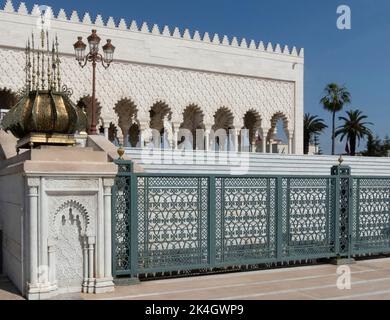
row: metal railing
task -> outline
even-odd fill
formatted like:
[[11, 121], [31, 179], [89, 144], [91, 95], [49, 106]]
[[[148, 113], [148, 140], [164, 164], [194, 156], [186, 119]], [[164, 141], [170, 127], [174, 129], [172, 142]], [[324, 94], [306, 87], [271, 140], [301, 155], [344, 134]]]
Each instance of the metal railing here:
[[251, 176], [156, 174], [133, 173], [131, 162], [118, 160], [119, 171], [113, 191], [113, 269], [116, 276], [124, 275], [135, 276], [140, 274], [194, 270], [207, 270], [229, 266], [262, 264], [324, 258], [348, 257], [361, 254], [390, 252], [390, 178], [372, 178], [352, 177], [348, 166], [333, 167], [330, 176]]

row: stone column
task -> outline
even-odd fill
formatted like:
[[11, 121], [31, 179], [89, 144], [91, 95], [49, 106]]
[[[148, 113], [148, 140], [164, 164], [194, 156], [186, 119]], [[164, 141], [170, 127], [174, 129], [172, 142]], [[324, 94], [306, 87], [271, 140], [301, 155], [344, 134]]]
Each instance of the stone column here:
[[145, 121], [141, 121], [139, 126], [140, 134], [140, 147], [143, 148], [147, 146], [147, 145], [150, 141], [150, 131], [149, 122]]
[[106, 123], [104, 126], [104, 135], [107, 140], [109, 139], [109, 124], [107, 125]]
[[27, 181], [28, 190], [29, 216], [29, 236], [30, 266], [30, 282], [29, 284], [30, 288], [36, 288], [38, 285], [38, 211], [39, 213], [38, 204], [40, 180], [40, 178], [28, 178]]
[[268, 143], [269, 147], [268, 153], [272, 154], [273, 152], [273, 139], [269, 139]]
[[82, 284], [83, 293], [88, 293], [89, 271], [89, 267], [88, 260], [89, 262], [88, 253], [88, 237], [86, 236], [84, 236], [83, 243], [83, 286]]
[[234, 148], [235, 153], [240, 151], [239, 148], [239, 138], [240, 130], [238, 129], [234, 129], [236, 130], [232, 130], [234, 142], [233, 140]]
[[292, 132], [291, 131], [288, 135], [288, 152], [289, 154], [293, 154], [294, 153], [293, 146], [294, 133]]
[[95, 237], [88, 237], [88, 293], [94, 293], [95, 291], [95, 241], [96, 243]]
[[270, 129], [271, 128], [266, 127], [262, 127], [261, 132], [262, 130], [262, 143], [261, 150], [262, 148], [262, 153], [267, 153], [267, 139], [268, 133]]
[[111, 235], [112, 221], [111, 202], [111, 198], [112, 194], [111, 190], [114, 183], [114, 179], [103, 179], [104, 195], [104, 249], [105, 253], [104, 258], [104, 274], [105, 278], [112, 278], [112, 242]]
[[174, 150], [177, 150], [178, 148], [178, 141], [179, 129], [180, 131], [179, 126], [175, 125], [174, 126], [174, 130], [173, 137], [171, 145]]
[[118, 130], [117, 135], [118, 140], [119, 144], [123, 146], [124, 144], [124, 138], [122, 133], [121, 130]]
[[205, 141], [205, 148], [204, 146], [205, 151], [209, 151], [210, 149], [210, 141], [211, 127], [206, 127], [205, 132], [204, 130], [205, 136], [204, 135]]
[[48, 257], [49, 275], [49, 279], [48, 279], [51, 285], [54, 285], [56, 281], [56, 249], [55, 245], [53, 241], [49, 241], [51, 242], [48, 242]]

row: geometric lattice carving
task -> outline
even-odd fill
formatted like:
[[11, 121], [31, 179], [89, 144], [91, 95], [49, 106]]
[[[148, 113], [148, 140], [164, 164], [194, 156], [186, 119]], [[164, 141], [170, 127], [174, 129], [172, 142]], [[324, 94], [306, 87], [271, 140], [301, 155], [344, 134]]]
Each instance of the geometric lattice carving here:
[[174, 270], [178, 265], [187, 267], [207, 264], [208, 252], [207, 234], [208, 210], [208, 178], [196, 177], [138, 177], [138, 192], [137, 196], [138, 202], [138, 267], [145, 270], [156, 268]]
[[222, 178], [216, 177], [216, 261], [219, 263], [230, 261], [243, 261], [253, 259], [268, 259], [276, 257], [275, 226], [275, 196], [276, 186], [274, 178]]
[[353, 253], [390, 252], [390, 179], [386, 178], [382, 179], [378, 178], [353, 178], [353, 195], [352, 200], [353, 212], [352, 235]]
[[[197, 105], [204, 115], [204, 123], [210, 125], [214, 124], [214, 116], [219, 108], [224, 107], [231, 111], [237, 128], [242, 128], [244, 115], [249, 110], [255, 111], [260, 115], [264, 125], [270, 125], [274, 113], [283, 114], [288, 120], [290, 130], [294, 130], [295, 86], [293, 82], [266, 79], [188, 70], [183, 70], [169, 67], [135, 64], [123, 62], [117, 62], [107, 70], [97, 69], [97, 98], [102, 108], [102, 115], [103, 121], [109, 123], [113, 120], [118, 126], [118, 117], [114, 110], [117, 103], [126, 98], [133, 102], [138, 111], [137, 120], [149, 120], [149, 110], [158, 100], [168, 105], [172, 113], [172, 122], [183, 123], [183, 114], [187, 106], [192, 104]], [[62, 81], [75, 89], [71, 99], [76, 102], [90, 93], [91, 70], [80, 72], [79, 67], [72, 57], [61, 56], [63, 74]], [[0, 64], [0, 87], [5, 87], [16, 92], [23, 86], [23, 69], [18, 70], [12, 69], [11, 65], [24, 65], [24, 52], [7, 49], [0, 49], [0, 59], [7, 59], [8, 63]]]
[[335, 214], [333, 204], [335, 200], [335, 186], [332, 182], [334, 178], [282, 178], [282, 213], [283, 229], [283, 255], [289, 257], [308, 257], [322, 254], [331, 256], [335, 251], [335, 239], [334, 224]]
[[[130, 270], [130, 199], [130, 183], [131, 179], [129, 175], [128, 177], [118, 177], [113, 188], [113, 213], [114, 229], [113, 234], [115, 238], [115, 243], [113, 255], [115, 264], [114, 268], [118, 271], [123, 271]], [[119, 172], [130, 171], [131, 166], [119, 165]]]

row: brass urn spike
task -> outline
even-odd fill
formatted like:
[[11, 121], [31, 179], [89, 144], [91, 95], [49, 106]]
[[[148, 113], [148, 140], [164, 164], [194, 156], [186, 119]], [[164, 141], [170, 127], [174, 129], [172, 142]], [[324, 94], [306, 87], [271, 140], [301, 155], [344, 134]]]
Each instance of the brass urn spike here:
[[123, 155], [124, 157], [125, 151], [123, 147], [122, 144], [121, 144], [117, 151], [117, 152], [119, 156], [119, 160], [124, 160]]
[[340, 167], [344, 161], [344, 160], [342, 156], [341, 154], [338, 160], [339, 164]]

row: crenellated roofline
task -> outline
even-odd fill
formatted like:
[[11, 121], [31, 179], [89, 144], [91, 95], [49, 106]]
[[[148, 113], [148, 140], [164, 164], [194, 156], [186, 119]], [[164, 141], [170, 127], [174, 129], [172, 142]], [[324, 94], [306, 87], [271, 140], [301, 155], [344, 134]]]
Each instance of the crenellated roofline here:
[[[75, 10], [69, 15], [64, 9], [60, 9], [58, 13], [54, 14], [53, 9], [47, 6], [46, 17], [53, 20], [64, 21], [68, 21], [74, 23], [78, 23], [90, 26], [103, 27], [124, 31], [144, 33], [200, 42], [233, 47], [270, 53], [294, 57], [304, 57], [304, 48], [298, 50], [295, 46], [290, 49], [288, 45], [282, 46], [279, 44], [274, 45], [270, 42], [266, 44], [262, 41], [257, 42], [254, 40], [247, 41], [244, 37], [240, 40], [236, 37], [229, 38], [225, 35], [221, 37], [217, 34], [211, 35], [206, 31], [202, 36], [198, 30], [192, 32], [188, 29], [181, 30], [177, 27], [171, 28], [167, 26], [161, 28], [157, 24], [149, 25], [145, 22], [138, 24], [134, 19], [129, 23], [124, 19], [116, 20], [110, 16], [106, 21], [99, 13], [94, 20], [89, 13], [80, 14]], [[4, 7], [0, 11], [24, 15], [36, 16], [40, 15], [40, 6], [36, 4], [30, 11], [24, 2], [20, 2], [18, 8], [13, 4], [12, 0], [6, 0]]]

